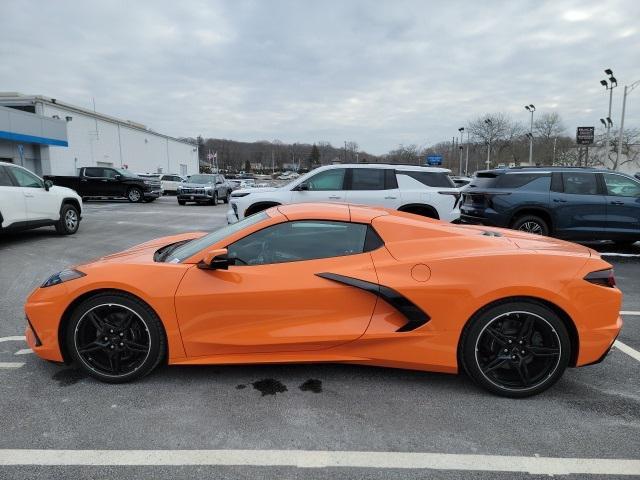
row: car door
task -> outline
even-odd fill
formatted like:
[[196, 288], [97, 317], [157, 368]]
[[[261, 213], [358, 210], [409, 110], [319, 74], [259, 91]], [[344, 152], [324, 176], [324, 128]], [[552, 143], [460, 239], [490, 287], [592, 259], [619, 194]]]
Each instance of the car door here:
[[23, 193], [23, 189], [16, 184], [9, 171], [11, 167], [0, 166], [0, 228], [4, 228], [27, 221], [26, 199]]
[[560, 237], [571, 239], [596, 239], [604, 235], [607, 227], [606, 208], [606, 199], [595, 172], [568, 171], [553, 173], [550, 200], [550, 204], [553, 220], [553, 233]]
[[351, 168], [348, 172], [346, 201], [349, 203], [382, 206], [387, 208], [396, 209], [402, 204], [394, 169], [372, 168]]
[[109, 196], [109, 189], [107, 183], [107, 178], [105, 174], [105, 169], [100, 167], [86, 167], [80, 180], [81, 190], [81, 195], [86, 196]]
[[610, 232], [614, 232], [625, 236], [629, 235], [635, 238], [640, 238], [640, 183], [626, 176], [614, 173], [602, 173], [606, 194], [607, 227]]
[[58, 220], [60, 212], [60, 203], [45, 189], [43, 180], [27, 170], [22, 168], [13, 168], [11, 172], [18, 187], [22, 192], [25, 202], [27, 218], [29, 222], [35, 222], [51, 220]]
[[115, 197], [121, 197], [126, 195], [126, 185], [122, 180], [122, 176], [117, 170], [110, 168], [104, 168], [104, 187], [106, 196]]
[[207, 270], [194, 267], [187, 272], [176, 294], [175, 303], [183, 341], [188, 357], [221, 354], [299, 351], [324, 349], [355, 340], [366, 331], [376, 303], [376, 295], [322, 278], [318, 274], [329, 272], [378, 283], [370, 254], [363, 252], [368, 225], [331, 221], [293, 221], [272, 225], [249, 235], [228, 246], [228, 257], [236, 262], [226, 270]]
[[347, 169], [343, 168], [331, 168], [317, 173], [296, 186], [292, 192], [291, 199], [291, 203], [322, 202], [346, 202], [345, 182]]

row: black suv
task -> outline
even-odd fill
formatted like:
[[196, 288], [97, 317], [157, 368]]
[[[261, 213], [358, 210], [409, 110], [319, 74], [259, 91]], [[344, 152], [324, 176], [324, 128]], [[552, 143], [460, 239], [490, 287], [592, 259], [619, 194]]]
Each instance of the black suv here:
[[612, 240], [618, 243], [631, 243], [640, 240], [640, 182], [631, 176], [615, 171], [587, 168], [555, 167], [522, 167], [480, 171], [464, 189], [461, 207], [461, 220], [465, 222], [511, 228], [544, 235], [549, 235], [572, 240]]

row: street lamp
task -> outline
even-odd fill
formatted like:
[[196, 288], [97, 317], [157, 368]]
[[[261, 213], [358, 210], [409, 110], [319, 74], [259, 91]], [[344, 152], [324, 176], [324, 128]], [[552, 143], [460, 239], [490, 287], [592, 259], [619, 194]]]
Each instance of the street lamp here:
[[462, 145], [463, 141], [463, 137], [464, 127], [460, 127], [458, 130], [460, 133], [459, 155], [459, 175], [462, 176], [462, 163], [463, 147]]
[[489, 128], [488, 144], [487, 157], [487, 169], [490, 169], [490, 157], [491, 147], [492, 127], [492, 123], [491, 119], [488, 118], [484, 120], [485, 124], [487, 124]]
[[622, 108], [619, 136], [616, 159], [616, 166], [619, 166], [621, 146], [622, 148], [623, 134], [624, 122], [626, 103], [627, 95], [633, 91], [640, 83], [640, 79], [629, 85], [625, 85], [624, 90]]
[[531, 104], [524, 107], [524, 108], [531, 113], [530, 131], [529, 140], [530, 138], [529, 159], [529, 165], [533, 164], [532, 158], [533, 150], [533, 114], [536, 110], [535, 105]]
[[612, 99], [612, 93], [614, 88], [617, 87], [617, 81], [613, 74], [612, 69], [605, 69], [604, 72], [608, 77], [608, 79], [604, 79], [600, 81], [600, 84], [606, 88], [609, 92], [609, 106], [607, 120], [605, 124], [606, 128], [606, 132], [605, 151], [606, 157], [608, 160], [609, 141], [610, 133], [610, 129], [612, 125], [611, 117]]

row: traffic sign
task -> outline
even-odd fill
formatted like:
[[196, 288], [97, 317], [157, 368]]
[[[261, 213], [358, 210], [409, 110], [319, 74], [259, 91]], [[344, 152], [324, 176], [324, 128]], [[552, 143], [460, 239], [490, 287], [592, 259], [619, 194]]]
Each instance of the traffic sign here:
[[594, 143], [594, 137], [595, 127], [577, 127], [576, 138], [576, 143], [579, 145], [590, 145]]
[[428, 155], [426, 158], [426, 163], [431, 166], [433, 166], [442, 165], [443, 157], [442, 155]]

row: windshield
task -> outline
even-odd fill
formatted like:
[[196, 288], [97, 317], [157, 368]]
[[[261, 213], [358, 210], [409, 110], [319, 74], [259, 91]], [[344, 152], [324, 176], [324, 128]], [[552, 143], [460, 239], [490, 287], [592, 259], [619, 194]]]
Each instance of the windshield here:
[[121, 175], [124, 177], [133, 178], [140, 178], [136, 174], [129, 171], [125, 169], [116, 169], [118, 168], [114, 169]]
[[192, 183], [201, 184], [205, 184], [214, 183], [215, 179], [215, 175], [193, 175], [189, 178], [189, 182]]
[[198, 239], [193, 240], [181, 246], [171, 253], [166, 260], [167, 263], [180, 263], [200, 251], [215, 244], [226, 237], [231, 235], [247, 227], [260, 222], [269, 217], [264, 210], [248, 217], [234, 224], [229, 225]]

